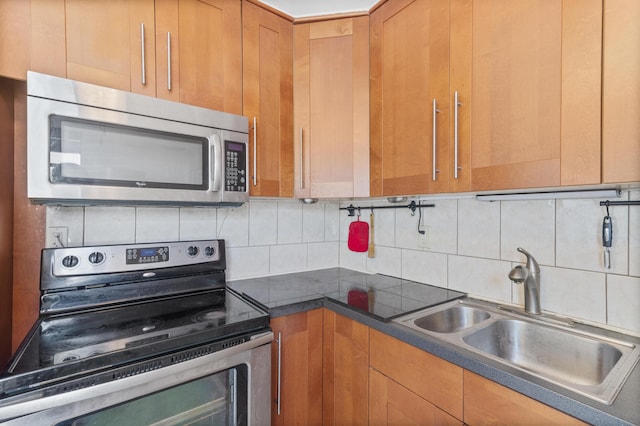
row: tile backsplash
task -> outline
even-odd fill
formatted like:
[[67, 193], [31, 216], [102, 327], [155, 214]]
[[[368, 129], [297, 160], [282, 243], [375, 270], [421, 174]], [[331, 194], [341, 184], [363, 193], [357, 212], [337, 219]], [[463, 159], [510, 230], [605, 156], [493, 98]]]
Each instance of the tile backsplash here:
[[[418, 246], [419, 213], [412, 216], [409, 209], [374, 210], [374, 241], [376, 245], [376, 258], [368, 258], [366, 253], [353, 253], [348, 250], [346, 244], [349, 223], [353, 220], [344, 213], [340, 217], [340, 266], [363, 271], [387, 274], [468, 293], [473, 296], [497, 302], [524, 305], [523, 287], [510, 282], [508, 274], [512, 267], [526, 260], [516, 249], [521, 247], [530, 252], [541, 266], [541, 302], [543, 310], [640, 335], [640, 207], [617, 206], [609, 207], [613, 223], [613, 245], [611, 249], [611, 269], [604, 269], [601, 230], [605, 209], [599, 205], [599, 200], [576, 199], [484, 202], [471, 198], [432, 200], [425, 199], [436, 208], [422, 208], [422, 225], [428, 227], [428, 248]], [[623, 199], [640, 200], [640, 191], [623, 191]], [[354, 202], [360, 206], [386, 204], [384, 200]], [[363, 208], [361, 220], [369, 220], [370, 211]]]
[[[339, 263], [339, 220], [337, 204], [323, 202], [313, 205], [303, 205], [293, 200], [269, 200], [253, 199], [239, 208], [194, 208], [93, 206], [81, 207], [47, 207], [47, 229], [63, 227], [67, 232], [69, 246], [140, 243], [221, 238], [226, 240], [227, 254], [227, 276], [229, 280], [334, 267]], [[52, 247], [51, 233], [47, 232], [46, 247]]]
[[[610, 207], [613, 223], [613, 245], [611, 249], [611, 270], [604, 269], [600, 227], [606, 210], [595, 200], [548, 200], [483, 202], [468, 197], [430, 200], [436, 208], [423, 208], [421, 224], [428, 227], [428, 247], [418, 246], [419, 213], [412, 216], [409, 209], [383, 209], [374, 211], [376, 257], [349, 251], [346, 244], [349, 224], [354, 219], [337, 208], [351, 204], [325, 201], [312, 205], [303, 205], [292, 199], [254, 199], [239, 208], [86, 207], [47, 207], [47, 228], [62, 227], [67, 231], [69, 246], [222, 238], [226, 240], [228, 259], [227, 277], [231, 280], [340, 266], [366, 272], [384, 274], [469, 293], [473, 296], [502, 303], [523, 304], [523, 288], [508, 281], [507, 274], [513, 266], [526, 260], [515, 248], [522, 247], [532, 253], [542, 267], [541, 299], [543, 310], [618, 329], [640, 335], [640, 208], [621, 206]], [[360, 200], [352, 202], [360, 206], [386, 204], [386, 200]], [[640, 200], [640, 191], [624, 192], [623, 197]], [[370, 210], [362, 209], [362, 220], [369, 221]], [[47, 239], [47, 247], [54, 243]]]

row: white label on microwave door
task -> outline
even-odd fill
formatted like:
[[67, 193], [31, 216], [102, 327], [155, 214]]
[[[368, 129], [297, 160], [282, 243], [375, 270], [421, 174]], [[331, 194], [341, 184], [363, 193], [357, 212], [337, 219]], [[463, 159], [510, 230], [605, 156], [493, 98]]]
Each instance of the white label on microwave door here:
[[79, 153], [54, 152], [53, 150], [50, 154], [50, 164], [70, 164], [81, 165], [81, 154]]

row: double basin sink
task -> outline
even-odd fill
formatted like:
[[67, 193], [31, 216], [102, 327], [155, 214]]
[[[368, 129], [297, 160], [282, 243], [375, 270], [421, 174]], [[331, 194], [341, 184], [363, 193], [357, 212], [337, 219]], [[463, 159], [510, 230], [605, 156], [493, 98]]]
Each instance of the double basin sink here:
[[397, 318], [395, 322], [510, 366], [605, 404], [611, 404], [640, 357], [640, 339], [558, 318], [520, 313], [496, 305], [466, 298], [454, 301]]

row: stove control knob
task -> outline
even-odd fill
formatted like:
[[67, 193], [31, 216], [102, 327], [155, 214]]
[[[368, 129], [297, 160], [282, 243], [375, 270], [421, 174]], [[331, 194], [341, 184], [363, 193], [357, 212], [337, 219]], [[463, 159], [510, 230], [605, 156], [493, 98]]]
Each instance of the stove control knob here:
[[205, 247], [204, 252], [205, 256], [210, 257], [211, 257], [215, 254], [215, 250], [214, 247], [210, 246], [206, 246], [208, 247]]
[[198, 255], [199, 251], [198, 247], [196, 246], [189, 246], [187, 249], [187, 255], [191, 257], [194, 257]]
[[94, 252], [89, 255], [89, 262], [96, 265], [100, 264], [104, 262], [105, 258], [104, 254], [99, 252]]
[[62, 260], [62, 265], [66, 268], [73, 268], [77, 266], [79, 262], [79, 258], [73, 255], [67, 255], [69, 256], [65, 256]]

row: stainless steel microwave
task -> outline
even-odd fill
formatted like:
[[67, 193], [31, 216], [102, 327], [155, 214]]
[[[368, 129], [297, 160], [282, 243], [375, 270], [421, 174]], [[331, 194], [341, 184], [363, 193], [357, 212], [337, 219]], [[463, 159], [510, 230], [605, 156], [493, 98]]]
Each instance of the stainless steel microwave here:
[[37, 73], [29, 72], [27, 78], [28, 197], [35, 203], [70, 204], [112, 204], [133, 205], [160, 204], [181, 206], [196, 205], [236, 206], [248, 200], [247, 168], [248, 164], [248, 120], [244, 117]]

